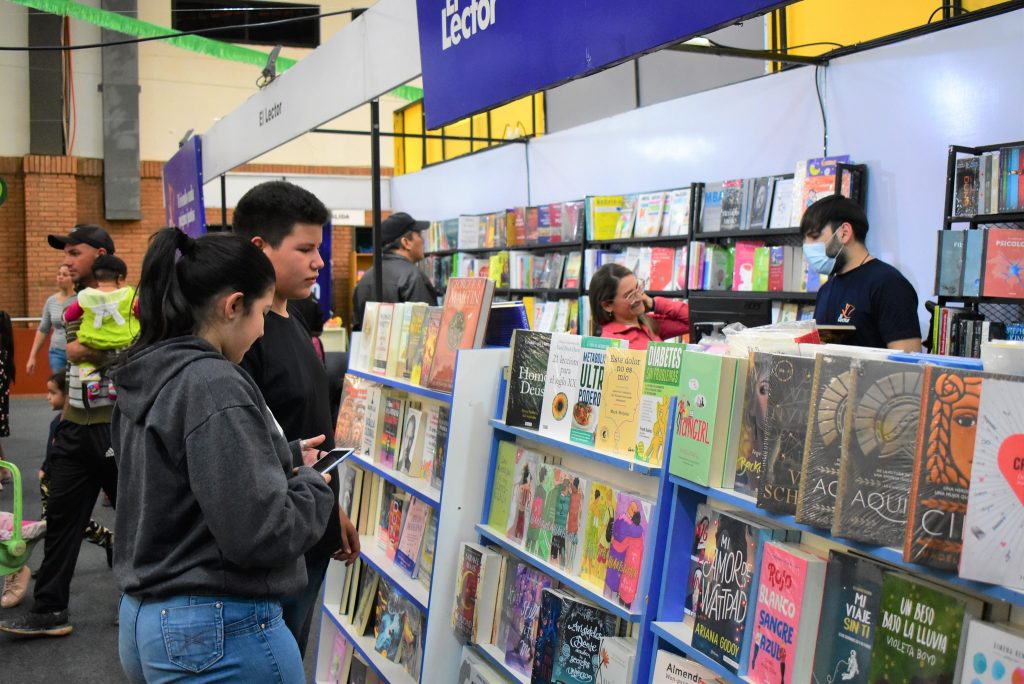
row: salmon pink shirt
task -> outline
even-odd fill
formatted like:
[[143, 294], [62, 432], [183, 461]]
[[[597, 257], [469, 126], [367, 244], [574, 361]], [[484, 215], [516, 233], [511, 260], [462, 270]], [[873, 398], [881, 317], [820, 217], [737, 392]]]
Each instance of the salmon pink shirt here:
[[684, 301], [662, 297], [653, 297], [654, 306], [653, 311], [647, 314], [648, 318], [657, 322], [658, 334], [645, 325], [627, 325], [614, 321], [602, 326], [601, 337], [625, 339], [631, 349], [646, 350], [650, 342], [658, 342], [688, 333], [690, 329], [688, 304]]

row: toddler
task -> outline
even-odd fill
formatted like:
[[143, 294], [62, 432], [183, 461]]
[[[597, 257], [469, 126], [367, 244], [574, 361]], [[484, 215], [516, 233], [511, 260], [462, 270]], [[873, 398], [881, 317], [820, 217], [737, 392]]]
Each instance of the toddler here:
[[[98, 256], [93, 265], [93, 271], [98, 287], [82, 289], [78, 294], [77, 300], [66, 309], [64, 316], [66, 323], [81, 320], [77, 335], [78, 341], [91, 349], [109, 351], [119, 351], [129, 346], [139, 331], [134, 287], [124, 285], [127, 274], [127, 268], [123, 260], [111, 253]], [[73, 391], [69, 401], [74, 406], [83, 408], [105, 400], [113, 401], [116, 397], [116, 388], [93, 363], [82, 362], [71, 366], [71, 386]], [[80, 382], [82, 393], [78, 392], [76, 381]]]

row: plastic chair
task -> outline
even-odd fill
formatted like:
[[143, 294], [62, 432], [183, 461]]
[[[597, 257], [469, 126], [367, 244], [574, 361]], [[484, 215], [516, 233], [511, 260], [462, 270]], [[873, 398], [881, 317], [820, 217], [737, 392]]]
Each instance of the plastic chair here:
[[41, 536], [28, 540], [24, 539], [22, 526], [23, 518], [23, 508], [21, 474], [17, 466], [13, 463], [0, 460], [0, 468], [5, 468], [10, 471], [12, 478], [11, 486], [13, 490], [13, 518], [12, 537], [8, 540], [0, 541], [0, 576], [5, 576], [19, 571], [28, 561], [34, 546]]

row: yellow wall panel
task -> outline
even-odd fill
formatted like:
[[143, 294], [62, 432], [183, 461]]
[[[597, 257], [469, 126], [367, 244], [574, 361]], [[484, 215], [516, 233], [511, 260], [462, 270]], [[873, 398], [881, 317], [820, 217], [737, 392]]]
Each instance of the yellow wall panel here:
[[[471, 146], [468, 141], [458, 140], [444, 140], [444, 157], [446, 160], [471, 152]], [[444, 127], [444, 132], [446, 136], [452, 136], [469, 137], [471, 133], [469, 119], [463, 119]]]
[[[941, 11], [936, 12], [942, 3], [934, 0], [860, 0], [853, 1], [832, 0], [803, 0], [785, 8], [788, 46], [796, 46], [825, 41], [848, 46], [925, 25], [934, 12], [933, 22], [941, 19]], [[833, 45], [813, 45], [803, 48], [789, 48], [793, 54], [815, 55], [835, 49]], [[1005, 0], [964, 0], [964, 9], [972, 11], [1000, 4]]]

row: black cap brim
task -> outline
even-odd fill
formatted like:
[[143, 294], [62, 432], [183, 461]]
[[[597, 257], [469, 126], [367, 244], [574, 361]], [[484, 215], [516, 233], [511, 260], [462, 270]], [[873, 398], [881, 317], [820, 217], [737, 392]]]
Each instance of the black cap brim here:
[[47, 241], [50, 246], [55, 249], [62, 250], [68, 244], [78, 244], [68, 236], [63, 236], [50, 234], [47, 238]]
[[429, 229], [431, 223], [427, 221], [414, 221], [413, 225], [408, 230], [414, 230], [418, 232], [421, 232]]

